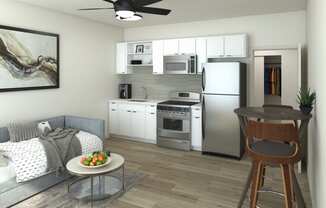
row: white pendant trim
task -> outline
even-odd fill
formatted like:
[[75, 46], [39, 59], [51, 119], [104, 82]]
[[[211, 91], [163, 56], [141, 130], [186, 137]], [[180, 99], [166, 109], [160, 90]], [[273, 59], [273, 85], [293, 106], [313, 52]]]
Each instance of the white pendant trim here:
[[118, 15], [116, 15], [116, 19], [122, 21], [138, 21], [142, 19], [143, 17], [142, 16], [138, 14], [134, 14], [134, 15], [128, 18], [124, 18]]

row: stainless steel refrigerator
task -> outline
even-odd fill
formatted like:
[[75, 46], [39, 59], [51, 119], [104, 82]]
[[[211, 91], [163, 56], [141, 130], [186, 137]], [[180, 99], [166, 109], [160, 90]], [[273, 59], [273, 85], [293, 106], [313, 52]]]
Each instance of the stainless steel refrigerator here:
[[247, 82], [246, 64], [238, 62], [217, 62], [215, 63], [207, 63], [203, 65], [202, 80], [202, 123], [203, 143], [202, 150], [204, 154], [214, 154], [233, 157], [240, 159], [242, 157], [244, 150], [244, 141], [240, 130], [240, 126], [237, 117], [233, 110], [242, 106], [246, 106], [247, 100]]

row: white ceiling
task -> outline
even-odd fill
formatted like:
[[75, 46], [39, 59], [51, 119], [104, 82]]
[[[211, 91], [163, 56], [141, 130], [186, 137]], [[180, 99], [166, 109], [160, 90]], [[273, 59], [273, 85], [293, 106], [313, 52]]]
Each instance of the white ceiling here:
[[169, 16], [148, 15], [144, 14], [144, 20], [137, 22], [127, 23], [119, 21], [114, 18], [114, 12], [111, 10], [87, 11], [77, 11], [77, 9], [91, 7], [111, 7], [111, 5], [101, 0], [18, 0], [18, 1], [58, 11], [83, 17], [109, 24], [124, 27], [134, 27], [151, 25], [164, 24], [204, 20], [253, 15], [302, 10], [306, 8], [306, 0], [165, 0], [150, 6], [171, 9], [172, 11]]

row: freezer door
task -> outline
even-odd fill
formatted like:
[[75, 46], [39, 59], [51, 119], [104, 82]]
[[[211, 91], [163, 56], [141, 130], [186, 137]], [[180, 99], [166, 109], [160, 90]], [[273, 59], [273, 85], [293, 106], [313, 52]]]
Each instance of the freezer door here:
[[241, 147], [240, 136], [240, 127], [236, 116], [233, 111], [234, 109], [239, 107], [239, 96], [208, 95], [203, 95], [203, 151], [207, 153], [214, 153], [232, 156], [237, 157], [241, 157], [240, 145]]
[[203, 88], [203, 93], [214, 94], [221, 94], [240, 95], [240, 89], [239, 91], [240, 85], [240, 62], [228, 62], [224, 63], [222, 62], [220, 63], [207, 63], [203, 65], [203, 71], [202, 75], [203, 83], [202, 82]]

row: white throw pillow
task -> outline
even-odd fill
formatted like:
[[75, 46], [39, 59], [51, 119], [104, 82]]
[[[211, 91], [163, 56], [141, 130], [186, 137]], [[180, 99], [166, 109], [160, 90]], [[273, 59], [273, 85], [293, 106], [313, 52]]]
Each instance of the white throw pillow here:
[[38, 128], [41, 134], [44, 134], [46, 129], [48, 129], [48, 131], [52, 131], [52, 129], [48, 121], [43, 121], [45, 122], [42, 122], [38, 124]]

